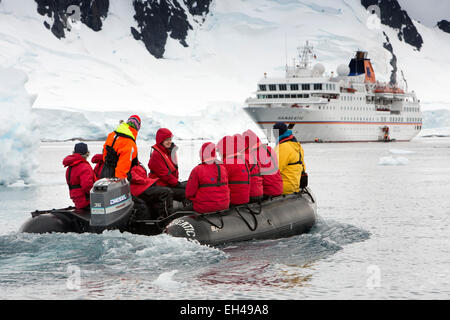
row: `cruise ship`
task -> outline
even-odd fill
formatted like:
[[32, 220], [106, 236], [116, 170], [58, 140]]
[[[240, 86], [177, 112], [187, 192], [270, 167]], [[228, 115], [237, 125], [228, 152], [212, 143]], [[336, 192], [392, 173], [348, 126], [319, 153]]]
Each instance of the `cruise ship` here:
[[300, 142], [358, 142], [381, 141], [409, 141], [420, 132], [422, 125], [420, 102], [413, 91], [409, 92], [395, 85], [377, 81], [367, 52], [358, 50], [348, 66], [344, 64], [337, 67], [337, 74], [325, 75], [325, 67], [320, 62], [311, 67], [315, 55], [311, 44], [307, 41], [305, 46], [299, 48], [299, 60], [292, 66], [286, 66], [285, 78], [271, 78], [266, 75], [259, 81], [255, 97], [247, 98], [245, 110], [248, 114], [268, 136], [269, 141], [273, 138], [270, 130], [276, 122], [285, 122]]

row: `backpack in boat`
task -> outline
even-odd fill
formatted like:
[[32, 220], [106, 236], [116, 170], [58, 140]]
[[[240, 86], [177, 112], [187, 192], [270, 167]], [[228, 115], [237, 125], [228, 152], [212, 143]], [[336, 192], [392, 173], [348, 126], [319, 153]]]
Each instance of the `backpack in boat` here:
[[300, 189], [303, 189], [307, 187], [308, 185], [308, 175], [305, 170], [304, 168], [303, 161], [301, 153], [301, 151], [299, 151], [299, 159], [297, 162], [293, 163], [289, 163], [288, 165], [296, 165], [298, 164], [303, 165], [303, 170], [300, 177]]
[[300, 189], [303, 189], [307, 187], [308, 185], [308, 175], [304, 169], [301, 175], [300, 182]]

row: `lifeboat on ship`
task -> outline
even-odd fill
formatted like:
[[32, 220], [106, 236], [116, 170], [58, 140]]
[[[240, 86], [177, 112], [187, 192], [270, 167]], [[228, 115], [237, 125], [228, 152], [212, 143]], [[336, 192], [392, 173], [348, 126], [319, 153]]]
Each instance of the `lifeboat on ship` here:
[[351, 87], [345, 87], [347, 88], [343, 88], [349, 93], [355, 93], [356, 91], [357, 90]]

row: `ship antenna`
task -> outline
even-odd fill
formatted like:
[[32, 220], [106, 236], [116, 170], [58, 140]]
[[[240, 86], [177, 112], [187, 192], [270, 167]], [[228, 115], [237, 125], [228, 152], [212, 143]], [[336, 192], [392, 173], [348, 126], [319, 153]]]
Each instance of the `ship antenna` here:
[[288, 64], [287, 59], [288, 61], [287, 54], [287, 36], [285, 32], [285, 64], [286, 74], [288, 71]]

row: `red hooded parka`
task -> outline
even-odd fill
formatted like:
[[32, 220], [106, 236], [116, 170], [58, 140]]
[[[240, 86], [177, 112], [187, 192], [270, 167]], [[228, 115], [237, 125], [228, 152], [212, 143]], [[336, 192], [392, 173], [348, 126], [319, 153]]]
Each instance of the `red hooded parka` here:
[[94, 173], [96, 177], [96, 180], [100, 179], [100, 175], [103, 167], [104, 162], [103, 161], [103, 154], [97, 154], [93, 156], [91, 160], [92, 163], [96, 164], [94, 169]]
[[156, 144], [152, 147], [153, 151], [152, 151], [148, 165], [150, 172], [149, 177], [154, 179], [158, 177], [157, 185], [163, 186], [174, 187], [178, 184], [179, 180], [179, 175], [176, 157], [176, 150], [177, 148], [173, 143], [171, 148], [165, 148], [162, 144], [163, 141], [173, 136], [170, 130], [165, 128], [160, 128], [156, 134]]
[[[253, 131], [248, 130], [243, 134], [246, 139], [246, 146], [249, 146], [249, 149], [253, 149], [253, 157], [256, 157], [260, 168], [260, 172], [261, 176], [257, 176], [262, 180], [262, 190], [264, 195], [273, 196], [278, 196], [282, 194], [283, 190], [283, 181], [278, 166], [277, 155], [273, 149], [269, 146], [261, 143], [261, 141]], [[257, 185], [259, 188], [259, 180]], [[253, 148], [250, 146], [253, 145]]]
[[243, 133], [245, 144], [245, 158], [247, 165], [249, 169], [250, 177], [250, 197], [263, 197], [263, 178], [261, 175], [261, 166], [258, 157], [258, 149], [261, 143], [259, 138], [252, 130], [248, 130]]
[[228, 174], [228, 184], [230, 191], [230, 204], [237, 205], [248, 203], [250, 196], [250, 180], [248, 168], [245, 162], [245, 158], [239, 151], [243, 151], [244, 143], [241, 136], [236, 135], [234, 136], [226, 136], [219, 141], [217, 145], [217, 150], [221, 155], [225, 167]]
[[70, 193], [70, 197], [74, 203], [76, 208], [79, 209], [84, 208], [90, 205], [90, 191], [93, 185], [96, 180], [95, 175], [91, 166], [86, 159], [79, 154], [75, 153], [64, 158], [63, 163], [64, 167], [68, 167], [66, 171], [66, 181], [69, 187]]
[[140, 162], [139, 165], [132, 166], [131, 173], [130, 190], [132, 195], [136, 197], [140, 195], [151, 186], [155, 183], [156, 183], [158, 179], [155, 179], [147, 177], [147, 172], [143, 165]]
[[230, 200], [230, 192], [228, 186], [228, 182], [227, 171], [224, 165], [217, 163], [215, 149], [215, 145], [209, 142], [202, 145], [200, 152], [200, 158], [202, 163], [194, 168], [191, 173], [186, 186], [186, 198], [192, 201], [194, 210], [199, 213], [206, 213], [224, 210], [229, 208]]

